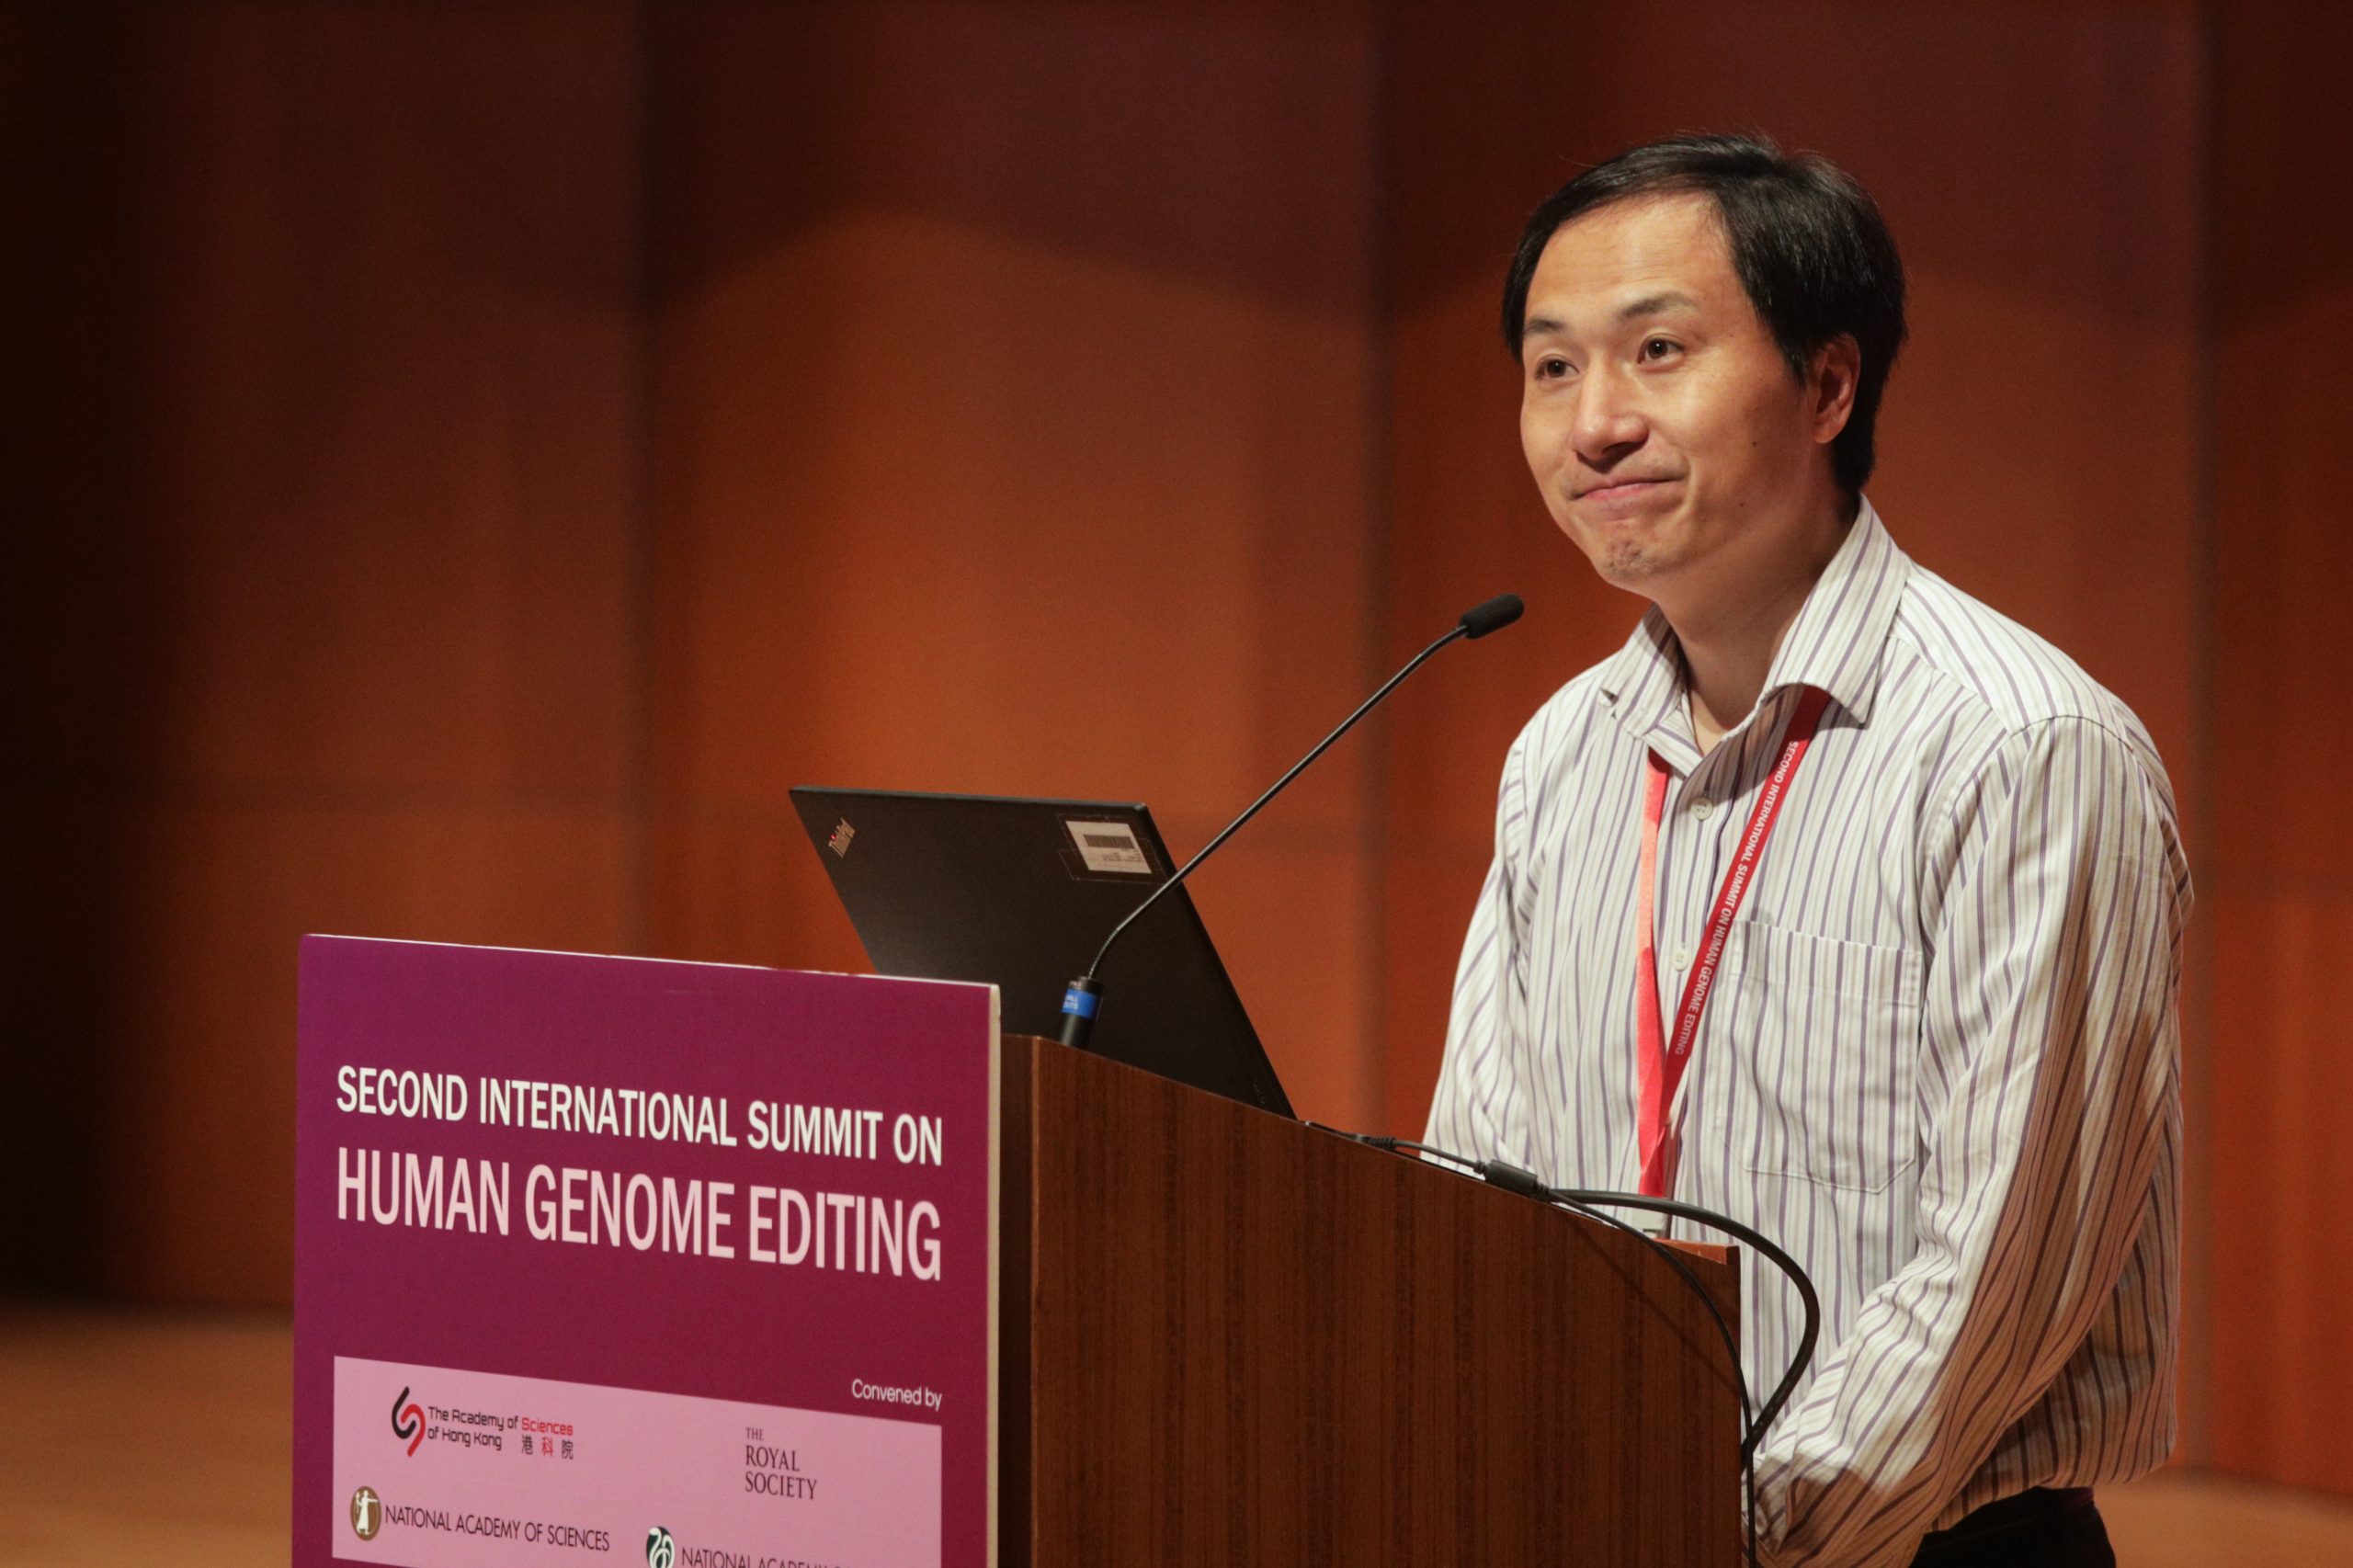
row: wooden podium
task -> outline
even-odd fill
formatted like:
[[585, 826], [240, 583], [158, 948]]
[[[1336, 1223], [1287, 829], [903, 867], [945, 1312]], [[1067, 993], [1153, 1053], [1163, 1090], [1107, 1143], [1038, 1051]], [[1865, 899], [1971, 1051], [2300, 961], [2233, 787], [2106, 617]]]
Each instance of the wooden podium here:
[[[1006, 1036], [1002, 1050], [999, 1233], [999, 1557], [1008, 1568], [1151, 1564], [1731, 1565], [1740, 1554], [1738, 1399], [1721, 1335], [1686, 1282], [1631, 1235], [1483, 1184], [1032, 1037]], [[1685, 1258], [1736, 1327], [1737, 1273], [1728, 1248], [1684, 1245]]]

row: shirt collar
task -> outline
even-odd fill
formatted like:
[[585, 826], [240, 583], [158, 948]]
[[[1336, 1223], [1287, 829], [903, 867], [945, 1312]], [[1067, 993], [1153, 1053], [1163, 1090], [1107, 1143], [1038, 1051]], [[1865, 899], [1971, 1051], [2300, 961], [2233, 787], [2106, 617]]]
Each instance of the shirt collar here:
[[[1885, 647], [1911, 563], [1888, 533], [1867, 497], [1846, 537], [1824, 570], [1776, 652], [1758, 705], [1790, 686], [1820, 687], [1859, 723], [1869, 723]], [[1664, 614], [1653, 604], [1623, 648], [1604, 665], [1599, 684], [1607, 705], [1620, 725], [1646, 744], [1669, 741], [1668, 750], [1691, 752], [1688, 720], [1676, 722], [1686, 691], [1679, 645]], [[1697, 765], [1696, 752], [1685, 765]]]

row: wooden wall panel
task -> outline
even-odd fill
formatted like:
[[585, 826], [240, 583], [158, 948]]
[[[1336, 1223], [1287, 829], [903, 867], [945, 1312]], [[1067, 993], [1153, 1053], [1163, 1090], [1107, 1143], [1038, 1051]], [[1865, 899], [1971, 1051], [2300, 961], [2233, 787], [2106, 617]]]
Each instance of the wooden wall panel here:
[[[49, 381], [81, 390], [89, 422], [48, 419], [25, 508], [55, 569], [40, 576], [32, 705], [65, 743], [12, 751], [6, 779], [24, 837], [56, 832], [42, 877], [11, 890], [8, 929], [40, 944], [21, 977], [54, 1033], [17, 1042], [59, 1131], [31, 1130], [52, 1227], [10, 1275], [181, 1300], [278, 1303], [288, 1300], [294, 943], [303, 930], [618, 948], [626, 940], [635, 734], [634, 68], [626, 6], [545, 7], [158, 7], [10, 20], [29, 76], [71, 83], [33, 96], [61, 119], [13, 149], [65, 248], [11, 256], [18, 296], [78, 307], [64, 329], [34, 324], [17, 396], [37, 405]], [[76, 912], [61, 940], [40, 935], [51, 904]], [[78, 361], [90, 337], [107, 379], [92, 390]]]
[[2353, 1406], [2353, 1300], [2345, 1260], [2353, 1232], [2345, 1216], [2347, 1192], [2353, 1191], [2353, 1145], [2337, 1123], [2343, 1107], [2353, 1103], [2353, 1054], [2334, 994], [2353, 930], [2353, 898], [2263, 891], [2225, 873], [2204, 911], [2217, 933], [2214, 975], [2216, 1066], [2211, 1111], [2217, 1152], [2212, 1186], [2213, 1379], [2209, 1460], [2217, 1469], [2281, 1483], [2353, 1493], [2353, 1460], [2347, 1455], [2346, 1412]]
[[126, 102], [128, 64], [107, 28], [17, 6], [0, 12], [0, 210], [40, 220], [0, 222], [0, 470], [10, 475], [8, 526], [0, 527], [0, 1191], [42, 1198], [0, 1204], [0, 1279], [55, 1281], [88, 1269], [96, 1254], [93, 1184], [65, 1176], [108, 1125], [95, 1065], [101, 1035], [90, 1001], [123, 900], [114, 885], [113, 807], [95, 788], [135, 745], [156, 650], [144, 583], [121, 568], [140, 553], [126, 519], [148, 492], [131, 464], [93, 460], [93, 451], [122, 453], [139, 415], [130, 369], [139, 345], [124, 309], [130, 291], [129, 203], [89, 198], [122, 188], [135, 156]]
[[130, 1299], [282, 1305], [291, 1299], [295, 944], [308, 930], [589, 951], [618, 950], [629, 883], [622, 840], [610, 809], [534, 808], [498, 801], [470, 807], [338, 805], [326, 801], [227, 805], [208, 801], [137, 806], [119, 824], [127, 862], [139, 869], [139, 898], [119, 928], [105, 990], [85, 994], [120, 1047], [109, 1065], [108, 1126], [85, 1159], [98, 1178], [103, 1245], [94, 1283]]
[[2344, 82], [2353, 78], [2353, 20], [2339, 8], [2229, 0], [2216, 14], [2215, 96], [2212, 745], [2215, 823], [2210, 914], [2215, 935], [2213, 1234], [2213, 1463], [2238, 1473], [2353, 1494], [2353, 1445], [2345, 1435], [2353, 1366], [2353, 1156], [2340, 1118], [2353, 1096], [2353, 1025], [2336, 998], [2353, 925], [2353, 831], [2345, 816], [2353, 744], [2335, 719], [2340, 684], [2344, 586], [2353, 572], [2353, 510], [2340, 469], [2353, 413], [2342, 369], [2353, 354], [2353, 145], [2341, 111]]
[[339, 19], [192, 12], [158, 37], [152, 115], [150, 393], [165, 411], [146, 457], [168, 492], [156, 541], [171, 572], [173, 650], [146, 767], [161, 776], [210, 787], [426, 789], [612, 796], [626, 778], [632, 484], [632, 69], [620, 12], [503, 17], [489, 9], [441, 18], [396, 8]]
[[[1179, 855], [1196, 847], [1358, 699], [1372, 666], [1377, 564], [1362, 548], [1370, 505], [1371, 30], [1362, 7], [824, 6], [687, 5], [652, 12], [657, 661], [658, 949], [667, 953], [858, 968], [863, 960], [790, 809], [788, 789], [801, 782], [1148, 800]], [[1371, 907], [1366, 900], [1372, 753], [1337, 754], [1202, 876], [1198, 894], [1274, 1055], [1311, 1114], [1358, 1120], [1370, 1114]]]

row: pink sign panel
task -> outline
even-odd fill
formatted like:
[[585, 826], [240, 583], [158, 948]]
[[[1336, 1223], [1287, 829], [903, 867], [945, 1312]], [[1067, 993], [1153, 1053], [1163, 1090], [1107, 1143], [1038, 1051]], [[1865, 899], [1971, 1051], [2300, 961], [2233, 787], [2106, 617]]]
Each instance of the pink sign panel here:
[[981, 1568], [993, 1560], [995, 990], [987, 987], [573, 955], [311, 937], [302, 946], [298, 1078], [294, 1564], [647, 1563], [648, 1568]]
[[772, 1565], [938, 1562], [940, 1556], [940, 1426], [929, 1421], [834, 1414], [337, 1357], [335, 1361], [334, 1477], [330, 1529], [342, 1558], [415, 1568], [494, 1568], [532, 1559], [585, 1562], [599, 1557]]

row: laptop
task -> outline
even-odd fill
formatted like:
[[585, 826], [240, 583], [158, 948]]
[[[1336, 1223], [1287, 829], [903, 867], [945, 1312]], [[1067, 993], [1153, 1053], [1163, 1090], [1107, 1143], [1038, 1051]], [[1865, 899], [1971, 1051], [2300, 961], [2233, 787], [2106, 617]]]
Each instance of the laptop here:
[[[813, 788], [802, 786], [790, 793], [815, 850], [878, 973], [993, 983], [999, 987], [1002, 1027], [1008, 1032], [1060, 1037], [1062, 998], [1069, 981], [1084, 973], [1104, 940], [1176, 867], [1143, 804]], [[1124, 934], [1103, 961], [1103, 999], [1089, 1048], [1117, 1061], [1290, 1118], [1294, 1112], [1185, 886], [1178, 886]]]

